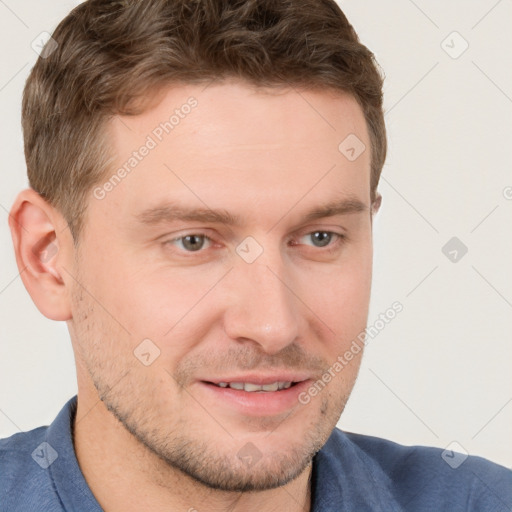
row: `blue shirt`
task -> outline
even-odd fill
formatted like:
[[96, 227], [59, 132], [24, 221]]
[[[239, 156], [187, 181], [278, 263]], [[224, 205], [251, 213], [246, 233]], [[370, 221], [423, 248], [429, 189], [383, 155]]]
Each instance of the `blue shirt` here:
[[[442, 512], [474, 511], [497, 512], [512, 511], [512, 471], [484, 459], [435, 448], [402, 446], [379, 438], [343, 432], [336, 427], [324, 447], [314, 456], [312, 474], [312, 512], [363, 512], [367, 511], [398, 512]], [[64, 511], [97, 512], [103, 511], [88, 486], [77, 462], [72, 439], [72, 427], [76, 409], [76, 396], [69, 400], [49, 427], [41, 427], [0, 440], [0, 512], [59, 512]]]

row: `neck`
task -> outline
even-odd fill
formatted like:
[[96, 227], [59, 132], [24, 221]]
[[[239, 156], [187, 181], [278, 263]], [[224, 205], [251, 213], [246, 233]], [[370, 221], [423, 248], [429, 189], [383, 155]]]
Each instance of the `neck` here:
[[168, 465], [135, 438], [106, 408], [102, 402], [81, 400], [79, 395], [76, 416], [74, 420], [73, 439], [77, 460], [87, 483], [102, 508], [107, 512], [133, 512], [143, 510], [161, 511], [180, 510], [191, 512], [221, 511], [268, 512], [280, 510], [291, 512], [309, 512], [311, 508], [311, 481], [312, 463], [296, 479], [281, 487], [264, 491], [234, 492], [211, 489], [175, 468]]

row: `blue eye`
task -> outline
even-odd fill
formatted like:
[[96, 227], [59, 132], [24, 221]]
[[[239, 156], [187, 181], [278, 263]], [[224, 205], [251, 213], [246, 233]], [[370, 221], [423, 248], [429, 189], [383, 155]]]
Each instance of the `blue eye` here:
[[342, 236], [336, 233], [331, 232], [327, 231], [317, 231], [306, 234], [301, 238], [305, 239], [309, 239], [311, 243], [306, 243], [306, 245], [312, 245], [319, 248], [325, 247], [332, 244], [330, 243], [335, 239], [342, 238]]
[[332, 233], [328, 232], [321, 231], [317, 231], [317, 232], [312, 233], [309, 235], [314, 245], [318, 247], [323, 247], [329, 245], [332, 239]]

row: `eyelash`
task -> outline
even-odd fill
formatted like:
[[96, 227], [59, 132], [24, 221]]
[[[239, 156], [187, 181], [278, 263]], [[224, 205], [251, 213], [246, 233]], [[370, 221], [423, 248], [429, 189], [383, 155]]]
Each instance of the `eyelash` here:
[[[300, 236], [299, 239], [308, 236], [310, 236], [316, 233], [322, 233], [329, 234], [333, 238], [327, 246], [323, 247], [317, 247], [309, 245], [307, 246], [317, 249], [324, 253], [329, 253], [338, 249], [347, 239], [346, 235], [328, 230], [315, 230]], [[201, 237], [209, 242], [210, 246], [215, 243], [213, 239], [206, 234], [195, 232], [191, 232], [164, 242], [164, 245], [173, 245], [177, 242], [183, 241], [186, 237], [193, 236]], [[181, 249], [180, 252], [191, 255], [204, 253], [209, 247], [205, 248], [202, 247], [196, 251], [190, 251], [185, 249]], [[293, 247], [301, 244], [293, 243]]]

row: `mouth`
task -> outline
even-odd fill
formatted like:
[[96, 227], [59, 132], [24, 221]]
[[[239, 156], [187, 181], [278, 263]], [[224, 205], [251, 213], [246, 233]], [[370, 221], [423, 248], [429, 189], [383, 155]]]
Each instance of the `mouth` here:
[[222, 410], [231, 415], [235, 413], [243, 416], [266, 417], [288, 413], [300, 404], [299, 399], [300, 393], [306, 390], [311, 383], [313, 379], [298, 377], [278, 378], [253, 378], [247, 377], [243, 379], [239, 378], [218, 380], [204, 380], [196, 382], [205, 398], [205, 403], [213, 403], [218, 410]]
[[293, 386], [295, 386], [299, 382], [285, 381], [276, 381], [271, 383], [265, 384], [258, 384], [250, 382], [220, 382], [216, 383], [212, 382], [204, 381], [206, 384], [210, 384], [222, 388], [227, 388], [234, 389], [247, 392], [275, 392], [284, 390], [288, 389]]

